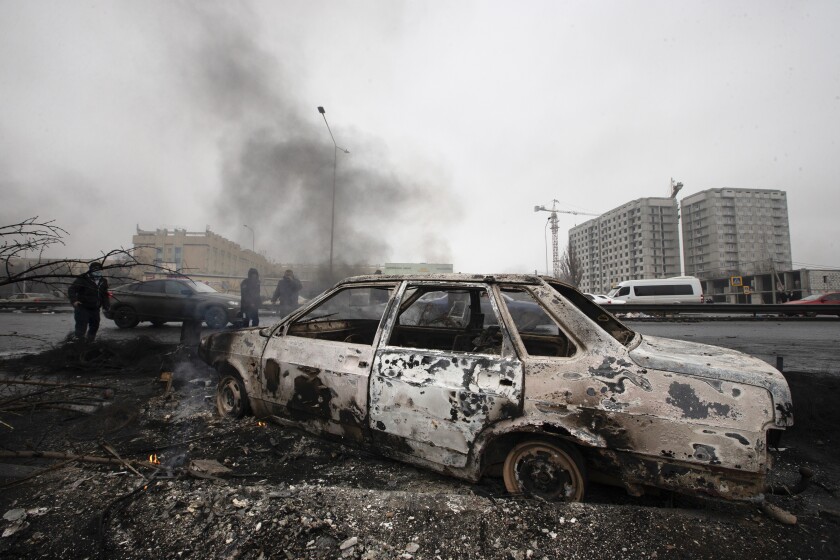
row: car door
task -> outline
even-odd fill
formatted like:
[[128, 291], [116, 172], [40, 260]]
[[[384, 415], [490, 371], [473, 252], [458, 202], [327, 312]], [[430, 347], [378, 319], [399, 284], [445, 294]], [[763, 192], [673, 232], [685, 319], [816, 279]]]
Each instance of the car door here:
[[151, 280], [138, 285], [136, 289], [130, 292], [130, 296], [128, 297], [129, 303], [135, 310], [140, 317], [157, 317], [161, 316], [161, 309], [164, 305], [164, 280]]
[[353, 285], [337, 289], [310, 306], [272, 336], [262, 355], [261, 395], [276, 415], [293, 420], [314, 432], [324, 431], [356, 439], [363, 439], [367, 406], [368, 380], [376, 342], [379, 338], [381, 321], [396, 283], [377, 283], [366, 285]]
[[430, 282], [413, 282], [404, 287], [399, 306], [392, 306], [380, 346], [375, 355], [370, 381], [369, 414], [368, 424], [373, 438], [383, 453], [408, 461], [420, 459], [460, 468], [465, 465], [476, 436], [492, 423], [521, 414], [522, 400], [522, 365], [516, 356], [508, 334], [499, 318], [498, 304], [485, 284], [438, 284]]
[[193, 316], [189, 311], [194, 305], [194, 295], [193, 291], [186, 283], [173, 280], [166, 280], [164, 288], [165, 297], [163, 303], [163, 307], [161, 311], [166, 318], [175, 319], [181, 319], [190, 318]]

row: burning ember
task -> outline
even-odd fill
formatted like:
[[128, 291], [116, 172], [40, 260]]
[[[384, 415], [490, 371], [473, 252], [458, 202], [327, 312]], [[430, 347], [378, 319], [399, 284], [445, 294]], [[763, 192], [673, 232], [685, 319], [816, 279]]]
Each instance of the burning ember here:
[[264, 427], [268, 424], [266, 422], [262, 421], [258, 421], [257, 424], [258, 427]]
[[156, 454], [151, 454], [149, 457], [149, 463], [156, 465], [160, 464], [160, 460]]

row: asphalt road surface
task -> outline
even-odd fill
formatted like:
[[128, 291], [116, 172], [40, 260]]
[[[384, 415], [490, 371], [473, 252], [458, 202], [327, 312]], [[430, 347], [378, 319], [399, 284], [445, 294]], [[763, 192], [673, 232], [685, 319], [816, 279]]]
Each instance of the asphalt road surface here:
[[[778, 355], [783, 358], [785, 370], [839, 374], [838, 358], [840, 345], [840, 329], [837, 321], [712, 321], [626, 322], [628, 326], [644, 334], [674, 338], [732, 348], [758, 357], [775, 366]], [[0, 356], [41, 351], [60, 342], [73, 330], [73, 316], [71, 312], [0, 312]], [[157, 328], [145, 322], [132, 329], [118, 329], [113, 322], [103, 317], [99, 335], [102, 339], [123, 340], [139, 336], [147, 336], [166, 342], [177, 342], [180, 337], [180, 324], [174, 322]], [[261, 325], [272, 325], [280, 319], [276, 315], [264, 314], [261, 318]]]

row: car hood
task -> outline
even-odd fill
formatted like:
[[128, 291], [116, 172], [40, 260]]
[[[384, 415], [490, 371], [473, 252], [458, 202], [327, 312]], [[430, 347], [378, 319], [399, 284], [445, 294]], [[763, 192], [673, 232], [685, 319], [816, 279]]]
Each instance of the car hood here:
[[641, 343], [628, 353], [632, 361], [642, 367], [688, 375], [700, 378], [738, 383], [764, 388], [770, 392], [774, 401], [776, 426], [789, 426], [793, 424], [792, 413], [792, 403], [789, 388], [786, 381], [780, 372], [762, 360], [734, 350], [704, 344], [643, 335]]
[[206, 293], [197, 294], [197, 296], [206, 301], [213, 301], [224, 302], [231, 301], [240, 302], [240, 296], [236, 295], [220, 293], [204, 292]]

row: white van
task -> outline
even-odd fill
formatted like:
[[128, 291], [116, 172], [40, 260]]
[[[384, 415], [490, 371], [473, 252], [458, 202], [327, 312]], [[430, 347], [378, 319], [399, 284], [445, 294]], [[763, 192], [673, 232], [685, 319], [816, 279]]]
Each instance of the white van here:
[[669, 304], [676, 303], [704, 303], [701, 281], [695, 277], [683, 276], [669, 278], [646, 280], [631, 280], [620, 282], [608, 295], [611, 299], [632, 303]]

